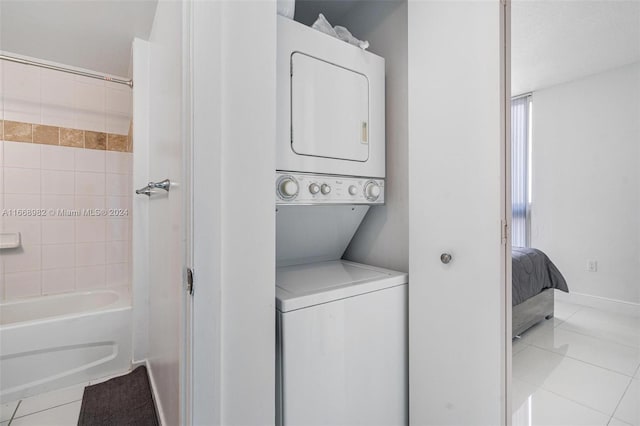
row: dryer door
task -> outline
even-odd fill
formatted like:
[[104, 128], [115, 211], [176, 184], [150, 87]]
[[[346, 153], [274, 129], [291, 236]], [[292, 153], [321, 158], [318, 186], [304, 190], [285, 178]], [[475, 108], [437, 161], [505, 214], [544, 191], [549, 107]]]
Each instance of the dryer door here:
[[364, 162], [369, 158], [368, 132], [369, 128], [369, 82], [365, 75], [295, 51], [291, 56], [291, 145], [294, 152], [300, 155], [331, 158]]

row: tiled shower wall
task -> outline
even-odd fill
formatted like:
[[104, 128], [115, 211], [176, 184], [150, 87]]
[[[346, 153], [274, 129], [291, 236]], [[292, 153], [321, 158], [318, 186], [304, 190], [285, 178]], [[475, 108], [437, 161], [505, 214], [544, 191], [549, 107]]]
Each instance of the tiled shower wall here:
[[0, 61], [0, 107], [0, 135], [0, 232], [21, 232], [22, 246], [18, 249], [0, 250], [0, 296], [3, 300], [97, 288], [114, 287], [129, 288], [131, 283], [131, 200], [132, 144], [129, 136], [131, 120], [131, 92], [128, 87], [44, 69]]

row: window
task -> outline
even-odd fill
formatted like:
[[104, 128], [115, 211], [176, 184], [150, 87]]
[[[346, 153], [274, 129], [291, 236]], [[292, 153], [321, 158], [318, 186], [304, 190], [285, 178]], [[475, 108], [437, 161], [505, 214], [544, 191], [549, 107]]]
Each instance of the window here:
[[512, 245], [520, 247], [530, 247], [530, 241], [531, 182], [531, 125], [532, 111], [531, 94], [512, 98], [511, 104], [511, 174], [512, 208]]

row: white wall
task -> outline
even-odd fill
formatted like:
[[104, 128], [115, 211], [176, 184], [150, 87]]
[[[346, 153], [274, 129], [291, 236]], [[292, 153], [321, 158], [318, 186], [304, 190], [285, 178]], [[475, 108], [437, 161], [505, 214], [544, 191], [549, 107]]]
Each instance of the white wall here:
[[195, 2], [194, 7], [193, 38], [194, 208], [194, 262], [195, 278], [194, 313], [194, 424], [255, 425], [273, 424], [275, 419], [275, 210], [273, 191], [275, 168], [275, 93], [276, 1]]
[[345, 253], [344, 258], [354, 261], [407, 272], [409, 268], [408, 250], [409, 246], [408, 237], [409, 226], [408, 211], [408, 186], [407, 123], [408, 110], [407, 103], [407, 1], [365, 1], [360, 4], [341, 21], [359, 38], [370, 41], [370, 51], [386, 58], [386, 171], [385, 206], [371, 207]]
[[[572, 292], [581, 293], [640, 304], [640, 63], [533, 92], [532, 246], [545, 251], [564, 275]], [[597, 260], [598, 272], [587, 272], [587, 260]]]

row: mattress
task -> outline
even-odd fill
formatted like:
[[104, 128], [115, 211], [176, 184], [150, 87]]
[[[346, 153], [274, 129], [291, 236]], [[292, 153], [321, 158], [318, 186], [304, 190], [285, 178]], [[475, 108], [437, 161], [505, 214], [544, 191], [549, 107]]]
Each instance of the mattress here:
[[567, 292], [569, 291], [566, 281], [563, 276], [547, 255], [538, 249], [517, 247], [512, 247], [512, 305], [515, 306], [540, 293], [545, 289], [552, 288]]

